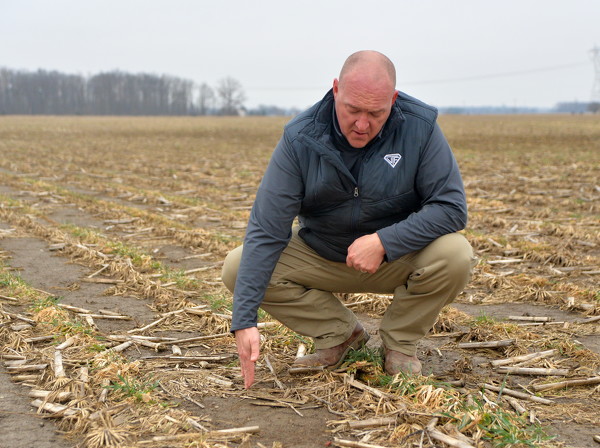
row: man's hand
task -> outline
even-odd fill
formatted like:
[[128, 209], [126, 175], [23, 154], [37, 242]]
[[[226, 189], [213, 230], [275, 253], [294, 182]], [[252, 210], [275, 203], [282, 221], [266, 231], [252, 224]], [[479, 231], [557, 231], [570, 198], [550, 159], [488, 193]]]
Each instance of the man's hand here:
[[235, 336], [237, 348], [241, 366], [242, 375], [244, 379], [244, 384], [246, 389], [250, 388], [254, 381], [255, 371], [255, 363], [258, 359], [260, 350], [260, 336], [257, 327], [252, 327], [235, 331]]
[[362, 272], [375, 273], [383, 261], [385, 254], [385, 250], [376, 232], [356, 239], [349, 247], [346, 262], [348, 266]]

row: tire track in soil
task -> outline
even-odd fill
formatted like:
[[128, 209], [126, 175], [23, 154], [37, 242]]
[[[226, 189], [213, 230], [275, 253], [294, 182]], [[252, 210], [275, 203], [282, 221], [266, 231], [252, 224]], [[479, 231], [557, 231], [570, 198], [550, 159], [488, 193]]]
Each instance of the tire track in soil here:
[[0, 239], [0, 248], [10, 254], [11, 258], [8, 264], [18, 271], [20, 277], [31, 286], [61, 298], [60, 303], [89, 309], [96, 313], [100, 309], [106, 309], [132, 317], [134, 321], [125, 321], [101, 319], [95, 321], [100, 331], [108, 333], [130, 329], [143, 322], [154, 320], [154, 313], [148, 307], [146, 302], [139, 299], [128, 297], [105, 295], [106, 285], [82, 282], [82, 280], [93, 272], [80, 265], [73, 264], [58, 255], [53, 255], [45, 241], [31, 237], [20, 237]]
[[27, 396], [29, 387], [18, 385], [12, 382], [9, 375], [4, 368], [0, 366], [0, 422], [0, 447], [21, 448], [69, 448], [73, 445], [57, 434], [55, 426], [51, 419], [46, 419], [40, 415], [36, 415], [29, 404], [31, 400]]
[[186, 258], [197, 254], [193, 250], [179, 246], [176, 243], [167, 241], [161, 242], [162, 238], [153, 239], [151, 231], [144, 236], [148, 239], [143, 241], [128, 238], [136, 232], [133, 224], [130, 230], [121, 224], [113, 224], [107, 225], [106, 220], [99, 220], [94, 217], [89, 215], [85, 210], [60, 204], [52, 207], [51, 212], [45, 215], [53, 222], [64, 225], [71, 224], [83, 228], [90, 228], [111, 236], [115, 237], [121, 241], [138, 246], [152, 254], [153, 258], [170, 268], [177, 270], [186, 270], [201, 267], [212, 264], [211, 262], [195, 258]]
[[[106, 221], [90, 214], [80, 207], [70, 204], [51, 202], [46, 198], [29, 194], [25, 191], [21, 191], [4, 185], [0, 185], [0, 193], [30, 205], [37, 203], [40, 210], [45, 212], [45, 219], [36, 219], [43, 225], [50, 223], [54, 225], [72, 225], [82, 228], [88, 228], [120, 239], [127, 238], [136, 231], [128, 232], [122, 225], [116, 224], [107, 225]], [[152, 239], [152, 233], [147, 233], [148, 241], [130, 241], [150, 251], [154, 258], [170, 268], [177, 270], [187, 270], [213, 264], [209, 261], [195, 258], [186, 258], [198, 254], [191, 249], [179, 246], [174, 242], [159, 243], [160, 239]], [[95, 192], [72, 189], [76, 192], [101, 199], [119, 202], [115, 198], [102, 196]], [[137, 206], [141, 209], [148, 209], [150, 206], [133, 202], [119, 201], [128, 206]], [[39, 204], [40, 200], [45, 203]]]
[[[14, 383], [4, 367], [0, 365], [0, 429], [1, 436], [0, 447], [23, 448], [68, 448], [74, 445], [59, 435], [52, 420], [36, 415], [34, 409], [28, 404], [32, 400], [27, 396], [30, 388]], [[72, 271], [79, 271], [77, 266], [64, 263], [56, 263], [56, 260], [49, 260], [50, 255], [45, 242], [35, 238], [23, 237], [0, 239], [0, 249], [10, 253], [11, 258], [7, 264], [18, 270], [19, 275], [31, 285], [40, 289], [52, 289], [56, 287], [62, 289], [73, 279]], [[3, 304], [5, 309], [9, 311], [23, 311], [20, 307]], [[10, 226], [0, 222], [0, 228], [8, 230]], [[72, 300], [70, 304], [80, 303], [82, 300]], [[54, 279], [53, 274], [63, 274]], [[48, 269], [56, 265], [60, 268]], [[91, 293], [88, 297], [95, 296]]]

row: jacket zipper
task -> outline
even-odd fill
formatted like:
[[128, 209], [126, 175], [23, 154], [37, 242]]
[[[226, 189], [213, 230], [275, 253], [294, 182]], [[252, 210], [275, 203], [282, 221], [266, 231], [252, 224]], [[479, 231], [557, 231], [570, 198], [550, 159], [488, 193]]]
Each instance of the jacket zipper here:
[[360, 196], [359, 187], [355, 185], [353, 196], [354, 196], [353, 203], [351, 218], [351, 225], [352, 231], [354, 235], [354, 239], [356, 239], [358, 231], [358, 220], [360, 212]]
[[360, 210], [361, 206], [361, 199], [360, 195], [359, 184], [362, 178], [365, 164], [364, 155], [359, 169], [359, 173], [357, 181], [355, 185], [353, 196], [352, 219], [352, 230], [354, 234], [354, 240], [358, 237]]
[[[351, 215], [351, 228], [356, 240], [358, 232], [358, 220], [360, 213], [360, 201], [361, 203], [359, 187], [356, 183], [355, 185], [353, 195], [353, 203]], [[346, 168], [345, 173], [340, 167], [336, 167], [339, 172], [355, 182], [357, 181], [350, 173]], [[313, 138], [308, 136], [304, 136], [304, 138], [308, 139], [320, 147], [328, 149], [327, 147]], [[364, 159], [361, 164], [359, 178], [362, 174], [364, 166]]]

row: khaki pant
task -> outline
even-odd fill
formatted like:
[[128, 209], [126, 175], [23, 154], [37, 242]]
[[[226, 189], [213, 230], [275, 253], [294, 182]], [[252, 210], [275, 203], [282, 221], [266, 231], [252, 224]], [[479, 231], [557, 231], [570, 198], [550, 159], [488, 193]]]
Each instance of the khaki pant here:
[[[292, 239], [280, 257], [261, 305], [263, 309], [289, 328], [300, 334], [313, 338], [317, 349], [329, 348], [344, 342], [351, 334], [357, 323], [357, 317], [331, 293], [370, 293], [393, 294], [393, 299], [382, 319], [379, 332], [385, 347], [411, 356], [416, 353], [416, 344], [433, 326], [442, 308], [453, 301], [469, 281], [474, 261], [472, 248], [462, 234], [455, 233], [442, 236], [421, 250], [404, 256], [390, 263], [383, 263], [375, 274], [361, 273], [343, 263], [326, 260], [305, 244], [294, 229]], [[222, 275], [223, 282], [232, 292], [234, 287], [242, 252], [241, 246], [229, 253], [224, 263]]]

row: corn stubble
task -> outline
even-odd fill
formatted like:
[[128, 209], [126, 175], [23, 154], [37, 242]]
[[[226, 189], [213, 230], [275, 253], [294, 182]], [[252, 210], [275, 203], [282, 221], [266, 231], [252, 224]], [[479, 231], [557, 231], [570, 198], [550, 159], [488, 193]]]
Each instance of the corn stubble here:
[[[2, 361], [46, 368], [12, 373], [13, 379], [43, 392], [37, 407], [82, 447], [160, 446], [251, 446], [257, 428], [218, 428], [203, 412], [204, 397], [244, 398], [263, 406], [283, 407], [301, 415], [310, 406], [326, 407], [332, 415], [327, 427], [338, 446], [432, 446], [440, 442], [463, 446], [559, 446], [540, 424], [566, 415], [591, 428], [600, 424], [596, 385], [600, 356], [578, 343], [577, 336], [600, 334], [598, 322], [584, 323], [586, 318], [600, 315], [598, 280], [600, 273], [600, 118], [592, 116], [441, 117], [440, 121], [461, 166], [469, 200], [470, 220], [465, 233], [480, 260], [470, 284], [457, 301], [467, 304], [540, 304], [581, 317], [559, 325], [513, 321], [484, 315], [470, 316], [451, 307], [445, 308], [427, 339], [455, 358], [443, 375], [389, 377], [383, 373], [381, 354], [370, 346], [352, 354], [337, 372], [323, 371], [291, 376], [287, 371], [299, 347], [311, 342], [275, 323], [263, 329], [263, 358], [259, 361], [255, 388], [243, 390], [232, 337], [228, 333], [232, 298], [219, 281], [220, 264], [228, 251], [240, 244], [256, 188], [286, 119], [233, 118], [4, 117], [0, 124], [0, 168], [3, 172], [0, 217], [11, 229], [0, 232], [0, 239], [26, 235], [47, 241], [57, 255], [90, 268], [90, 280], [107, 281], [105, 294], [122, 296], [124, 300], [145, 300], [156, 317], [148, 322], [130, 321], [128, 330], [109, 335], [98, 329], [99, 314], [61, 307], [60, 298], [25, 283], [10, 267], [10, 254], [0, 253], [0, 334]], [[392, 297], [372, 294], [339, 294], [340, 299], [354, 311], [380, 319]], [[166, 243], [180, 248], [202, 265], [197, 269], [174, 271], [156, 251]], [[105, 224], [102, 228], [60, 224], [49, 216], [56, 208], [73, 208]], [[567, 371], [566, 377], [539, 375], [525, 378], [504, 374], [490, 362], [502, 360], [502, 367]], [[520, 398], [502, 393], [527, 383]], [[200, 412], [179, 409], [174, 403], [183, 400]], [[34, 321], [34, 325], [15, 318], [15, 311]], [[460, 343], [485, 343], [462, 349]], [[285, 446], [285, 439], [268, 442]]]

